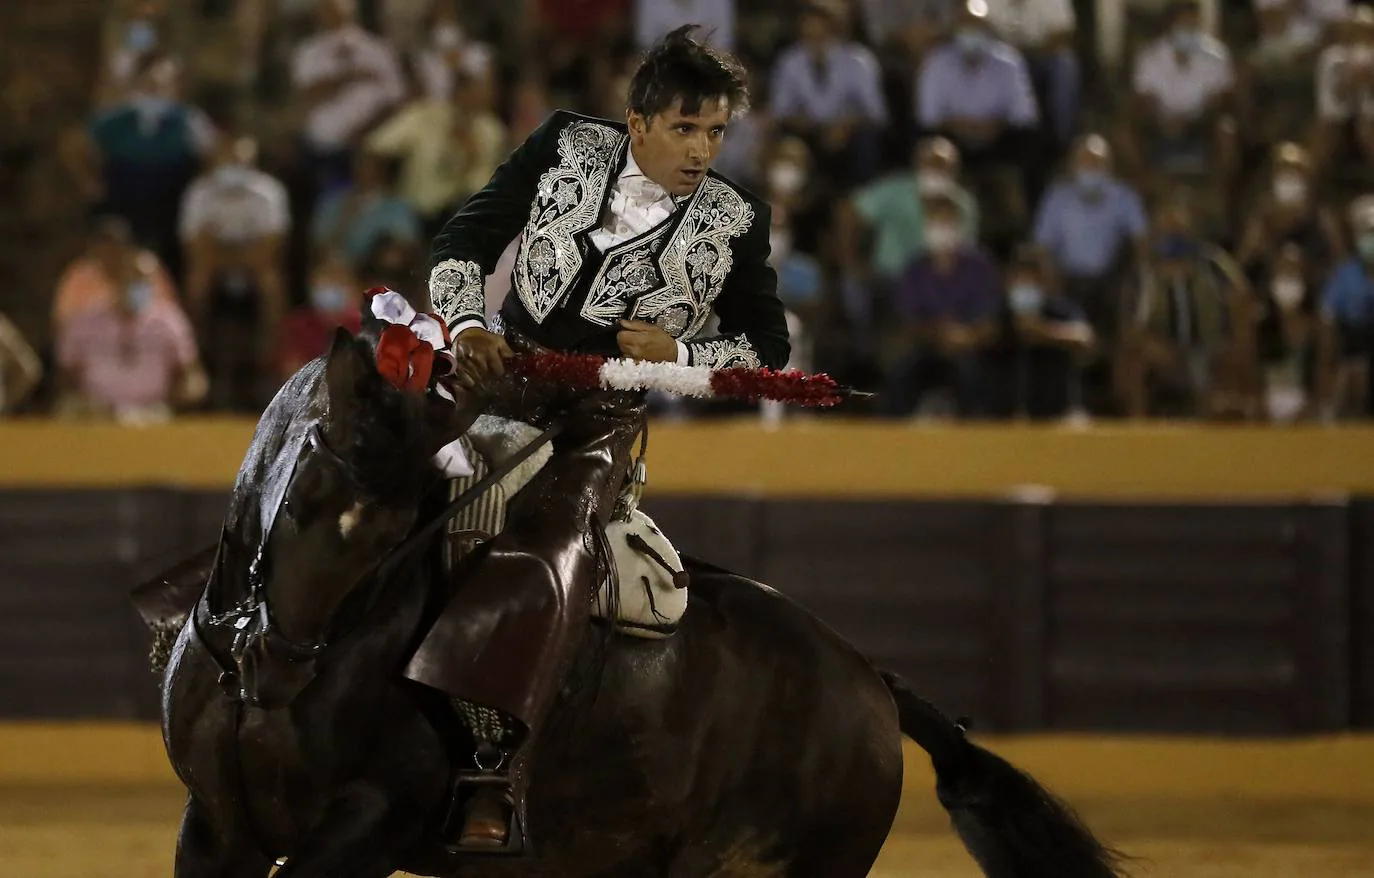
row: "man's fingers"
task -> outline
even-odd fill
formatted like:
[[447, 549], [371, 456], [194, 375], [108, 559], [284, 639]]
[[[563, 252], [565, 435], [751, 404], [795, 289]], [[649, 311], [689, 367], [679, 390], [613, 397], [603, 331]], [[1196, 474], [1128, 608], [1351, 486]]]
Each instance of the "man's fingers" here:
[[641, 332], [658, 329], [658, 327], [654, 324], [639, 320], [623, 319], [619, 321], [621, 326], [630, 331]]

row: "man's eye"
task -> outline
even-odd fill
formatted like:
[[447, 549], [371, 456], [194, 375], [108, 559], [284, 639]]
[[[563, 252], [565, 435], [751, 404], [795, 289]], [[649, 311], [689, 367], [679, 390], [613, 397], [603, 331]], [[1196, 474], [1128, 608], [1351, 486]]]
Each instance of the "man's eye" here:
[[687, 125], [681, 125], [677, 127], [678, 132], [682, 134], [686, 134], [690, 133], [691, 127]]

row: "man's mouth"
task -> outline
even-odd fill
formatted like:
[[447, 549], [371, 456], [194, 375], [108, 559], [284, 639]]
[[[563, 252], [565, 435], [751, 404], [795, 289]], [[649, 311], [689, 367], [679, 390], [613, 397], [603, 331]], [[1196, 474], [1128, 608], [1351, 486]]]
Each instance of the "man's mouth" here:
[[704, 173], [704, 169], [698, 168], [693, 168], [691, 169], [683, 169], [679, 172], [684, 176], [692, 180], [698, 180]]

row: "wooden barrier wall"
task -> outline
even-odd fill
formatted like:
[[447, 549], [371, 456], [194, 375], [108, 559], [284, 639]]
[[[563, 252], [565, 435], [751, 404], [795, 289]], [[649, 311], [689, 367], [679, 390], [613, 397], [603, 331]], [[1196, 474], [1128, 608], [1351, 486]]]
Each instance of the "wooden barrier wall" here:
[[[646, 506], [681, 549], [762, 579], [806, 605], [880, 663], [907, 676], [939, 704], [990, 729], [1123, 730], [1211, 733], [1293, 733], [1374, 725], [1374, 505], [1338, 501], [1226, 504], [1063, 502], [988, 500], [799, 500], [655, 495]], [[124, 596], [131, 584], [215, 537], [225, 503], [224, 490], [127, 489], [123, 490], [0, 489], [0, 718], [155, 718], [156, 686], [145, 665], [147, 640]]]

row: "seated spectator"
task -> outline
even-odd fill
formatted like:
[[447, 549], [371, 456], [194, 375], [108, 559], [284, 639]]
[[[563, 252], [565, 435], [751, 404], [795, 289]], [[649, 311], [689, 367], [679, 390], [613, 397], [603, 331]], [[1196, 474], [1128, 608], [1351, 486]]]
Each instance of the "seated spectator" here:
[[458, 0], [434, 0], [430, 8], [424, 35], [427, 43], [414, 55], [414, 68], [421, 85], [422, 96], [439, 101], [446, 101], [453, 95], [458, 79], [462, 78], [470, 88], [471, 99], [484, 109], [489, 109], [495, 97], [495, 55], [491, 46], [473, 39], [465, 27]]
[[75, 132], [63, 143], [63, 157], [80, 190], [94, 202], [97, 213], [118, 215], [126, 219], [139, 242], [153, 250], [176, 274], [180, 264], [177, 236], [177, 211], [183, 192], [200, 168], [202, 157], [210, 153], [216, 142], [215, 130], [203, 113], [179, 99], [179, 63], [167, 56], [151, 52], [140, 62], [131, 96], [95, 117], [84, 132]]
[[666, 34], [683, 25], [696, 24], [702, 27], [701, 39], [710, 45], [728, 52], [735, 51], [736, 0], [676, 0], [667, 4], [661, 0], [634, 0], [634, 33], [635, 47], [642, 52], [647, 50]]
[[1209, 416], [1253, 416], [1258, 413], [1258, 368], [1253, 333], [1255, 313], [1242, 270], [1226, 252], [1199, 237], [1190, 207], [1184, 198], [1176, 196], [1167, 200], [1158, 212], [1150, 252], [1141, 272], [1133, 313], [1123, 335], [1117, 374], [1127, 416], [1138, 418], [1161, 413]]
[[781, 52], [772, 72], [770, 113], [774, 121], [787, 131], [805, 140], [819, 161], [845, 184], [863, 183], [878, 170], [880, 132], [888, 117], [878, 62], [871, 51], [859, 43], [841, 39], [839, 13], [828, 4], [808, 3], [801, 10], [799, 42]]
[[430, 239], [467, 198], [485, 185], [508, 153], [507, 131], [501, 120], [482, 103], [479, 83], [464, 74], [458, 74], [450, 99], [425, 98], [412, 102], [370, 134], [365, 143], [368, 151], [401, 161], [398, 195], [414, 210], [426, 227], [425, 237]]
[[1311, 401], [1317, 357], [1318, 329], [1316, 290], [1308, 281], [1309, 271], [1306, 267], [1302, 247], [1289, 243], [1279, 248], [1277, 255], [1266, 263], [1265, 274], [1255, 286], [1260, 312], [1257, 344], [1264, 375], [1265, 410], [1270, 421], [1284, 422], [1308, 416], [1312, 411]]
[[317, 205], [312, 225], [312, 239], [319, 252], [341, 252], [355, 268], [360, 266], [382, 238], [388, 236], [396, 240], [410, 242], [417, 241], [421, 233], [418, 218], [408, 205], [392, 193], [390, 168], [384, 158], [364, 152], [357, 159], [352, 187], [333, 191]]
[[1345, 250], [1339, 226], [1332, 212], [1317, 202], [1314, 190], [1314, 169], [1308, 151], [1297, 144], [1287, 142], [1276, 145], [1272, 153], [1266, 188], [1242, 215], [1247, 219], [1235, 257], [1253, 281], [1273, 274], [1269, 262], [1276, 258], [1284, 244], [1294, 244], [1303, 250], [1308, 282], [1314, 285], [1322, 283]]
[[1339, 171], [1346, 167], [1367, 165], [1374, 156], [1374, 9], [1359, 5], [1351, 11], [1349, 20], [1343, 24], [1340, 39], [1322, 51], [1317, 61], [1316, 94], [1317, 121], [1312, 136], [1315, 166], [1338, 179], [1343, 175]]
[[239, 411], [254, 411], [264, 403], [270, 360], [286, 305], [284, 241], [292, 228], [287, 193], [281, 182], [257, 167], [257, 144], [249, 138], [226, 140], [212, 167], [191, 185], [181, 211], [181, 235], [187, 258], [187, 306], [206, 350], [215, 407]]
[[351, 150], [368, 126], [374, 123], [405, 96], [405, 86], [400, 64], [390, 45], [362, 28], [356, 21], [356, 0], [316, 0], [317, 32], [297, 46], [292, 62], [292, 81], [305, 108], [304, 143], [314, 185], [323, 192], [348, 180]]
[[127, 423], [166, 419], [174, 407], [194, 405], [204, 397], [208, 386], [198, 358], [191, 324], [179, 306], [155, 295], [158, 267], [153, 255], [144, 252], [131, 258], [111, 280], [118, 295], [102, 307], [85, 311], [58, 326], [55, 341], [59, 378], [59, 413], [65, 415], [89, 414], [111, 416]]
[[990, 255], [962, 233], [963, 214], [957, 202], [947, 196], [933, 196], [926, 202], [926, 253], [913, 261], [899, 280], [893, 299], [899, 327], [889, 342], [895, 351], [896, 366], [890, 371], [885, 408], [889, 415], [906, 416], [918, 410], [928, 392], [945, 386], [953, 390], [957, 412], [965, 418], [982, 414], [985, 402], [979, 367], [981, 352], [996, 339], [1003, 291], [998, 270]]
[[1320, 308], [1321, 329], [1318, 398], [1327, 415], [1368, 416], [1374, 409], [1371, 405], [1369, 375], [1371, 356], [1374, 352], [1374, 196], [1366, 195], [1355, 199], [1350, 208], [1349, 220], [1356, 253], [1338, 266], [1322, 290]]
[[106, 313], [115, 306], [123, 294], [122, 279], [130, 274], [135, 261], [152, 260], [151, 279], [153, 298], [177, 306], [177, 293], [170, 277], [154, 255], [136, 245], [128, 222], [119, 217], [105, 216], [96, 219], [92, 225], [85, 251], [66, 268], [58, 280], [52, 310], [54, 332], [58, 333], [75, 320], [94, 314]]
[[987, 4], [982, 0], [967, 0], [960, 10], [953, 37], [931, 49], [921, 65], [917, 79], [917, 119], [922, 131], [947, 135], [959, 148], [970, 180], [977, 181], [979, 198], [986, 220], [985, 237], [1001, 240], [1020, 236], [1027, 217], [1025, 180], [1036, 158], [1028, 146], [1032, 132], [1039, 125], [1040, 117], [1026, 61], [1019, 51], [994, 35], [987, 22]]
[[1241, 127], [1249, 143], [1262, 151], [1281, 141], [1306, 140], [1312, 127], [1315, 80], [1315, 58], [1320, 46], [1321, 29], [1300, 18], [1291, 0], [1257, 0], [1256, 9], [1259, 31], [1258, 40], [1244, 57], [1238, 71]]
[[279, 382], [284, 382], [304, 365], [328, 351], [335, 328], [342, 327], [355, 334], [361, 330], [360, 307], [363, 289], [354, 276], [346, 261], [340, 258], [326, 256], [311, 274], [308, 303], [286, 315], [275, 359], [275, 376]]
[[530, 0], [524, 5], [525, 27], [532, 37], [532, 44], [523, 57], [538, 58], [545, 75], [545, 83], [556, 106], [585, 107], [593, 82], [593, 70], [597, 62], [622, 44], [627, 34], [631, 0]]
[[[846, 310], [852, 323], [867, 330], [890, 297], [892, 289], [907, 265], [927, 251], [925, 203], [932, 196], [948, 196], [960, 207], [963, 237], [971, 242], [978, 239], [979, 210], [973, 195], [960, 183], [960, 158], [958, 150], [947, 138], [937, 137], [920, 141], [913, 153], [913, 164], [909, 170], [892, 174], [861, 187], [838, 205], [837, 215], [838, 248]], [[871, 238], [871, 248], [863, 247], [864, 238]]]
[[1078, 123], [1081, 87], [1079, 65], [1074, 46], [1076, 19], [1071, 0], [1003, 0], [988, 4], [988, 21], [998, 36], [1025, 55], [1040, 104], [1045, 110], [1050, 132], [1058, 144], [1067, 145], [1074, 136]]
[[39, 357], [17, 326], [5, 314], [0, 314], [0, 415], [11, 415], [22, 407], [41, 379], [43, 370]]
[[1051, 186], [1039, 208], [1034, 227], [1034, 242], [1047, 253], [1066, 296], [1084, 309], [1097, 333], [1109, 343], [1115, 338], [1119, 319], [1120, 283], [1144, 248], [1149, 225], [1139, 195], [1129, 184], [1114, 175], [1111, 149], [1102, 135], [1090, 134], [1081, 139], [1073, 152], [1069, 175]]
[[1064, 418], [1079, 409], [1081, 365], [1094, 347], [1095, 336], [1081, 308], [1061, 293], [1040, 251], [1024, 247], [1015, 257], [1006, 274], [1006, 303], [1002, 310], [1000, 332], [984, 356], [990, 415], [997, 417], [1023, 416], [1034, 420]]
[[1236, 78], [1230, 53], [1222, 42], [1202, 32], [1199, 0], [1177, 0], [1171, 6], [1169, 32], [1144, 47], [1136, 58], [1132, 79], [1135, 101], [1128, 119], [1129, 133], [1117, 148], [1124, 152], [1130, 147], [1132, 166], [1151, 176], [1160, 175], [1157, 186], [1173, 186], [1169, 179], [1183, 177], [1211, 180], [1225, 186], [1237, 169], [1237, 135], [1235, 118]]
[[411, 289], [411, 305], [421, 310], [428, 310], [426, 284], [415, 284], [416, 278], [425, 274], [429, 267], [425, 260], [427, 252], [421, 241], [409, 238], [401, 239], [388, 234], [378, 238], [369, 254], [357, 267], [356, 273], [363, 288], [385, 287], [397, 290]]

